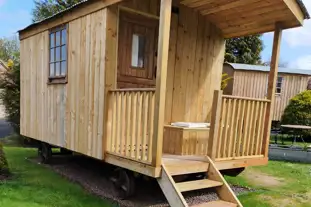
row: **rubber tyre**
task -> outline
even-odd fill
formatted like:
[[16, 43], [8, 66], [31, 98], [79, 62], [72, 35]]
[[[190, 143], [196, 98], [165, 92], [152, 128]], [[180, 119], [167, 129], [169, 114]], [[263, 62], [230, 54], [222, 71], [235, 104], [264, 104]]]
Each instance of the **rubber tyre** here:
[[41, 163], [48, 164], [50, 161], [52, 157], [52, 149], [50, 145], [45, 143], [42, 143], [38, 148], [38, 154], [40, 158]]
[[134, 175], [130, 172], [126, 170], [118, 168], [114, 172], [114, 174], [110, 179], [113, 184], [114, 187], [118, 194], [118, 196], [119, 198], [124, 200], [129, 198], [135, 194], [135, 179]]

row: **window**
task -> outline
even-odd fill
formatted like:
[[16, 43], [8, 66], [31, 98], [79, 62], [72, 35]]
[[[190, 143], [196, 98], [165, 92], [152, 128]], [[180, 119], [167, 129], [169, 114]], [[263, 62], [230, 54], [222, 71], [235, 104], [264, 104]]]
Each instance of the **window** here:
[[280, 77], [277, 78], [276, 89], [276, 94], [280, 94], [282, 90], [282, 85], [283, 77], [278, 76]]
[[140, 68], [144, 68], [144, 62], [145, 56], [144, 58], [145, 52], [145, 37], [141, 35], [137, 34], [133, 34], [132, 39], [132, 57], [131, 66], [134, 67]]
[[50, 33], [49, 37], [50, 43], [49, 42], [50, 47], [49, 54], [50, 54], [49, 59], [49, 83], [66, 83], [67, 71], [67, 27], [66, 25], [64, 26], [58, 27], [51, 30]]

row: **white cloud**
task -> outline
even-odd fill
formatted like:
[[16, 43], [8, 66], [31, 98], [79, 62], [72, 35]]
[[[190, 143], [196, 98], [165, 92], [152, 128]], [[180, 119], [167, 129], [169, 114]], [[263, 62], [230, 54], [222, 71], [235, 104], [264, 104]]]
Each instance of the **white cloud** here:
[[308, 55], [307, 55], [300, 57], [292, 62], [290, 64], [289, 62], [289, 67], [292, 68], [306, 69], [311, 70], [311, 54], [310, 54]]
[[[284, 39], [288, 44], [288, 45], [292, 47], [303, 46], [311, 46], [311, 20], [306, 20], [303, 27], [295, 28], [284, 31]], [[311, 1], [309, 0], [305, 0], [304, 3], [309, 12], [310, 10], [311, 12]]]

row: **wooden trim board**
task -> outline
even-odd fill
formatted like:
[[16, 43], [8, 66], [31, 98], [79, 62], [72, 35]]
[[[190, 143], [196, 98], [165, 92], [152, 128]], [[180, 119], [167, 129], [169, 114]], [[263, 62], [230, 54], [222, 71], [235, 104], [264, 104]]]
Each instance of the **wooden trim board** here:
[[124, 168], [130, 170], [134, 172], [137, 172], [148, 176], [151, 177], [157, 178], [161, 176], [161, 167], [156, 168], [149, 165], [145, 164], [135, 161], [120, 157], [107, 153], [106, 153], [104, 161], [110, 164]]

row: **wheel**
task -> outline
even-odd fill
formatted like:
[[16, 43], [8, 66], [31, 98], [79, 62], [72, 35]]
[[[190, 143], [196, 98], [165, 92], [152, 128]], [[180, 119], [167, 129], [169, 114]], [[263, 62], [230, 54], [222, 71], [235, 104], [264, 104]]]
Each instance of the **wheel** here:
[[38, 154], [40, 158], [41, 163], [42, 163], [46, 164], [50, 162], [52, 155], [52, 150], [50, 145], [45, 143], [41, 143], [41, 145], [39, 145], [38, 150]]
[[115, 188], [118, 193], [119, 198], [124, 199], [126, 199], [132, 196], [135, 192], [135, 179], [132, 173], [129, 172], [123, 169], [122, 169], [119, 168], [114, 171], [114, 174], [110, 179], [113, 184]]

